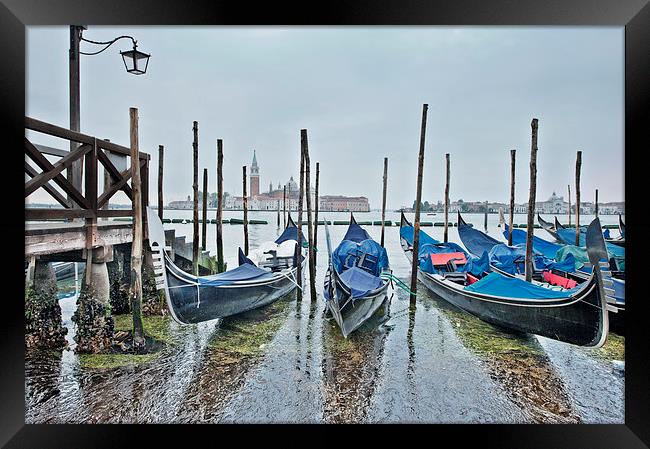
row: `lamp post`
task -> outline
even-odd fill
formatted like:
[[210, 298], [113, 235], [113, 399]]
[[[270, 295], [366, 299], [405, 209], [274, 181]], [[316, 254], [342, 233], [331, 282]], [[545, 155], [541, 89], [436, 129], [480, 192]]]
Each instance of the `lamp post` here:
[[[95, 55], [101, 53], [117, 41], [124, 38], [131, 39], [134, 49], [120, 52], [124, 62], [127, 72], [140, 75], [146, 72], [150, 55], [137, 50], [137, 41], [131, 36], [120, 36], [110, 41], [102, 42], [93, 41], [83, 38], [83, 32], [87, 27], [80, 25], [70, 25], [69, 73], [70, 111], [70, 129], [74, 131], [80, 131], [80, 67], [79, 60], [81, 55]], [[82, 179], [82, 160], [75, 160], [67, 173], [67, 178], [76, 189], [81, 191]], [[80, 41], [96, 45], [103, 45], [102, 49], [95, 52], [80, 52]], [[70, 141], [70, 151], [74, 151], [80, 144]], [[68, 196], [68, 200], [73, 207], [73, 200]]]

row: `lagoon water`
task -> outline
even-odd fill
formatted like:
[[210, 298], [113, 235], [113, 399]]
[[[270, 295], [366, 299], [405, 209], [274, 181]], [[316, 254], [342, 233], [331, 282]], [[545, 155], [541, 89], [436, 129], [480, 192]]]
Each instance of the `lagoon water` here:
[[[308, 287], [302, 302], [297, 302], [294, 293], [270, 306], [234, 317], [183, 327], [168, 319], [164, 321], [173, 342], [147, 363], [100, 369], [87, 368], [71, 349], [59, 353], [31, 351], [26, 358], [26, 423], [360, 422], [493, 423], [624, 423], [624, 373], [620, 361], [625, 338], [611, 334], [604, 350], [582, 348], [531, 335], [515, 335], [496, 328], [446, 303], [419, 284], [416, 310], [409, 309], [409, 295], [397, 288], [379, 313], [346, 340], [332, 321], [325, 320], [322, 287], [328, 259], [324, 226], [318, 226], [317, 298], [310, 300]], [[399, 227], [386, 227], [386, 246], [394, 274], [408, 283], [411, 268], [399, 245]], [[280, 232], [276, 225], [276, 212], [249, 212], [249, 219], [266, 219], [269, 225], [249, 225], [250, 246], [275, 238]], [[230, 267], [237, 263], [237, 246], [243, 246], [243, 226], [224, 224], [224, 256]], [[75, 307], [75, 296], [60, 300], [69, 341], [73, 348], [71, 316]], [[165, 228], [191, 239], [192, 224], [165, 224]], [[489, 234], [504, 241], [496, 214], [488, 215]], [[333, 248], [339, 243], [348, 226], [329, 226]], [[207, 249], [216, 253], [216, 225], [208, 224]], [[483, 214], [464, 214], [466, 221], [483, 230]], [[190, 218], [193, 212], [166, 210], [165, 218]], [[380, 220], [380, 212], [354, 214], [358, 221]], [[348, 220], [348, 213], [320, 213], [320, 219]], [[426, 227], [422, 230], [442, 241], [443, 227]], [[373, 238], [379, 241], [381, 226], [364, 226]], [[422, 221], [443, 222], [443, 213], [430, 216], [422, 213]], [[618, 224], [618, 215], [600, 216], [603, 224]], [[460, 243], [456, 228], [449, 228], [449, 240]], [[224, 218], [241, 217], [241, 212], [225, 211]], [[399, 213], [390, 212], [385, 219], [399, 222]], [[525, 215], [516, 215], [514, 223], [526, 223]], [[551, 240], [543, 229], [535, 229], [538, 236]], [[585, 216], [580, 221], [586, 225], [593, 217]], [[456, 214], [450, 214], [449, 221], [456, 222]]]

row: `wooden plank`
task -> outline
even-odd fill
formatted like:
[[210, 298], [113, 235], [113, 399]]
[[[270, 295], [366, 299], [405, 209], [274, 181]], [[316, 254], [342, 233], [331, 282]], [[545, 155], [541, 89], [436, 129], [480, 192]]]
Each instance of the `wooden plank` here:
[[93, 211], [88, 209], [70, 208], [66, 209], [50, 208], [25, 208], [25, 220], [44, 220], [51, 219], [74, 218], [84, 218], [91, 217], [95, 215]]
[[247, 179], [246, 166], [243, 166], [243, 221], [244, 243], [244, 253], [247, 257], [249, 248], [248, 229], [248, 216], [247, 212], [248, 210], [247, 195], [247, 188], [246, 183]]
[[[88, 145], [82, 145], [73, 152], [71, 152], [54, 164], [50, 170], [47, 170], [33, 178], [25, 184], [25, 196], [29, 195], [46, 183], [54, 178], [64, 170], [72, 166], [72, 163], [77, 159], [82, 157], [92, 149], [92, 147]], [[43, 160], [47, 160], [31, 142], [30, 145], [26, 145], [26, 152], [29, 157], [36, 161], [37, 154], [41, 156]], [[25, 137], [25, 142], [30, 142], [26, 139]]]
[[[42, 186], [46, 192], [47, 192], [60, 204], [67, 209], [68, 205], [67, 199], [63, 196], [47, 182]], [[34, 168], [25, 160], [25, 171], [29, 176], [34, 177], [38, 175], [38, 173], [35, 168]]]
[[97, 217], [129, 217], [133, 216], [133, 209], [109, 209], [107, 210], [97, 210]]
[[[86, 209], [90, 209], [90, 204], [76, 188], [63, 176], [59, 172], [53, 179], [78, 205]], [[44, 171], [50, 171], [55, 167], [25, 138], [25, 147], [27, 153], [38, 166]]]
[[511, 246], [512, 244], [512, 233], [514, 217], [515, 197], [515, 170], [516, 154], [516, 150], [512, 148], [511, 152], [511, 174], [510, 203], [509, 224], [508, 245]]
[[[64, 139], [84, 144], [92, 145], [94, 137], [75, 131], [35, 119], [29, 117], [25, 117], [25, 128], [28, 129]], [[128, 156], [130, 155], [130, 149], [112, 142], [99, 139], [98, 144], [99, 148]], [[146, 153], [139, 153], [139, 159], [148, 159], [151, 157]]]
[[85, 196], [90, 204], [90, 208], [96, 213], [97, 209], [98, 178], [97, 161], [97, 140], [94, 138], [91, 151], [86, 154], [84, 162], [85, 168]]
[[582, 157], [582, 151], [577, 151], [576, 168], [575, 174], [576, 190], [576, 221], [575, 244], [577, 246], [579, 246], [580, 227], [580, 205], [581, 201], [580, 196], [580, 180]]
[[448, 243], [448, 226], [449, 196], [450, 174], [450, 154], [446, 152], [445, 156], [446, 164], [446, 172], [445, 185], [444, 198], [445, 202], [444, 209], [444, 225], [443, 242]]
[[207, 168], [204, 168], [203, 175], [203, 186], [202, 209], [202, 216], [203, 220], [202, 225], [201, 244], [201, 248], [204, 252], [206, 249], [206, 245], [207, 223], [207, 204], [208, 192], [207, 194], [208, 186], [208, 173]]

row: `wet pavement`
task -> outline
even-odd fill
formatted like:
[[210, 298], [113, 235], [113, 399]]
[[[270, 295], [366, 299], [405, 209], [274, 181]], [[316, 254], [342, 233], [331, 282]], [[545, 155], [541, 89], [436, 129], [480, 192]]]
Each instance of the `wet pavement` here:
[[[577, 347], [540, 337], [509, 333], [491, 326], [436, 297], [419, 283], [416, 309], [409, 308], [408, 293], [396, 288], [376, 315], [345, 340], [333, 321], [325, 318], [322, 287], [327, 258], [324, 229], [320, 226], [316, 300], [296, 301], [294, 293], [269, 306], [234, 317], [184, 327], [166, 319], [170, 341], [156, 357], [144, 363], [105, 369], [85, 368], [73, 351], [53, 352], [31, 351], [26, 358], [26, 423], [312, 422], [549, 423], [624, 423], [624, 370], [610, 352]], [[399, 246], [397, 227], [386, 228], [387, 249], [394, 274], [406, 281], [411, 270]], [[275, 213], [252, 213], [249, 218], [264, 218], [273, 224], [250, 226], [251, 245], [276, 236]], [[225, 258], [233, 265], [236, 260], [236, 248], [241, 242], [242, 226], [224, 225]], [[61, 299], [64, 323], [71, 329], [67, 337], [73, 348], [71, 317], [75, 306], [75, 297]], [[347, 226], [330, 226], [333, 248], [339, 243]], [[494, 216], [490, 216], [490, 234], [501, 238]], [[177, 235], [191, 235], [191, 225], [177, 225]], [[466, 220], [482, 227], [483, 215], [468, 215]], [[378, 213], [358, 214], [357, 220], [378, 220]], [[379, 240], [380, 226], [364, 226], [373, 237]], [[441, 238], [443, 228], [423, 228], [435, 238]], [[189, 216], [192, 211], [169, 211], [168, 217]], [[328, 219], [347, 219], [347, 215], [327, 214]], [[456, 229], [449, 229], [450, 239], [458, 242]], [[207, 235], [214, 247], [214, 224]], [[439, 214], [422, 220], [442, 221]], [[540, 229], [536, 234], [549, 239]], [[386, 218], [396, 220], [398, 213]]]

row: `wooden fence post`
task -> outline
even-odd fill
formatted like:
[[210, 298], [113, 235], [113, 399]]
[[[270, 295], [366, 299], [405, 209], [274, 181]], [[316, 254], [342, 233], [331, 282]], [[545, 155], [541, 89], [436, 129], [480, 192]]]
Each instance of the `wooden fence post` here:
[[449, 198], [450, 174], [450, 154], [446, 152], [445, 156], [446, 164], [446, 171], [444, 199], [445, 203], [444, 214], [444, 221], [443, 242], [448, 243], [448, 220]]
[[133, 324], [133, 343], [136, 350], [144, 349], [145, 343], [141, 310], [142, 302], [142, 262], [143, 244], [141, 188], [138, 128], [138, 108], [130, 108], [130, 134], [132, 185], [133, 231], [131, 258], [131, 275], [130, 290]]
[[223, 178], [222, 174], [223, 164], [223, 156], [222, 139], [218, 139], [217, 142], [217, 214], [216, 218], [217, 222], [217, 233], [216, 237], [217, 249], [217, 271], [221, 272], [225, 271], [223, 256], [222, 222], [223, 218]]
[[575, 245], [579, 247], [580, 225], [580, 177], [581, 167], [582, 151], [577, 151], [576, 168], [575, 176], [576, 186], [576, 222]]
[[198, 267], [199, 247], [199, 225], [198, 202], [198, 122], [194, 120], [193, 125], [193, 196], [194, 194], [193, 201], [193, 274], [197, 277], [199, 271]]
[[244, 252], [247, 257], [248, 255], [249, 246], [248, 231], [248, 213], [247, 188], [246, 183], [247, 177], [246, 170], [246, 166], [243, 166], [243, 219], [244, 241]]
[[305, 188], [307, 212], [308, 238], [308, 254], [309, 258], [308, 262], [310, 275], [310, 298], [313, 302], [316, 298], [315, 277], [315, 256], [313, 236], [313, 230], [310, 188], [310, 160], [308, 144], [308, 137], [306, 129], [301, 129], [301, 145], [304, 156], [305, 164]]
[[412, 257], [412, 264], [410, 293], [410, 304], [414, 307], [416, 302], [417, 282], [417, 273], [419, 262], [418, 256], [419, 252], [420, 209], [424, 157], [426, 124], [428, 104], [423, 104], [421, 128], [420, 145], [418, 160], [417, 188], [416, 195], [413, 244]]
[[316, 265], [317, 259], [317, 254], [318, 248], [317, 250], [318, 243], [317, 234], [318, 226], [319, 204], [319, 162], [316, 162], [316, 168], [315, 191], [315, 205], [314, 228], [313, 240], [315, 255], [314, 259]]
[[509, 228], [508, 239], [508, 245], [511, 246], [512, 244], [512, 233], [514, 217], [515, 197], [515, 175], [516, 149], [510, 150], [511, 156], [511, 165], [510, 200]]
[[206, 245], [207, 223], [207, 216], [208, 180], [208, 172], [207, 168], [204, 168], [203, 175], [203, 186], [202, 209], [202, 224], [201, 247], [204, 252], [206, 249]]
[[298, 263], [297, 270], [297, 276], [299, 288], [297, 294], [297, 300], [301, 301], [302, 299], [303, 276], [301, 259], [303, 242], [302, 241], [302, 216], [303, 208], [304, 186], [304, 168], [305, 162], [301, 144], [301, 146], [300, 180], [299, 185], [298, 214], [298, 244], [297, 249], [298, 253], [297, 258]]
[[158, 214], [161, 221], [163, 220], [163, 212], [164, 208], [163, 197], [163, 174], [164, 152], [164, 146], [159, 144], [159, 156], [158, 161], [159, 159], [158, 170]]
[[531, 123], [532, 133], [531, 147], [530, 170], [530, 184], [527, 229], [526, 247], [525, 264], [525, 278], [527, 282], [531, 282], [533, 269], [532, 262], [532, 249], [534, 226], [535, 199], [536, 197], [536, 160], [538, 148], [537, 146], [538, 128], [538, 119], [534, 118]]

